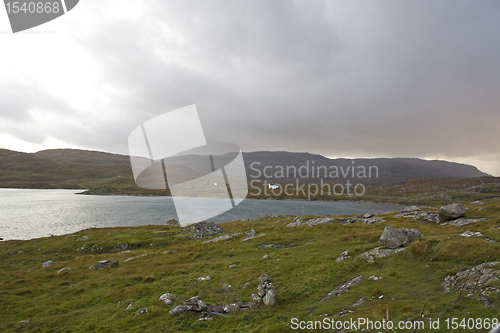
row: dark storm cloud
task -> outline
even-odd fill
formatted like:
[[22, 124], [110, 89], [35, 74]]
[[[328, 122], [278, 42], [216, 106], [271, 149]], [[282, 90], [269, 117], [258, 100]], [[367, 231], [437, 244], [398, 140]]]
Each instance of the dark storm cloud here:
[[[126, 153], [127, 135], [139, 124], [159, 114], [193, 103], [197, 105], [208, 140], [236, 142], [245, 150], [277, 150], [306, 151], [331, 156], [396, 156], [458, 158], [479, 158], [500, 155], [498, 149], [500, 138], [500, 93], [500, 3], [493, 1], [375, 1], [371, 2], [349, 1], [150, 1], [141, 19], [111, 18], [97, 9], [98, 4], [82, 4], [81, 10], [94, 11], [96, 16], [91, 25], [83, 27], [73, 26], [75, 41], [91, 52], [99, 65], [100, 84], [115, 88], [111, 106], [119, 117], [111, 123], [107, 117], [87, 119], [93, 127], [78, 127], [74, 136], [67, 132], [62, 139], [97, 149]], [[22, 109], [23, 103], [11, 101]]]

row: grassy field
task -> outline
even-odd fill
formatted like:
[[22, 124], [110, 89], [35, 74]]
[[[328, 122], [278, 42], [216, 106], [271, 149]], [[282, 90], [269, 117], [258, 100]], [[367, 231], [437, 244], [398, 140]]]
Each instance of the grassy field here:
[[[440, 329], [431, 332], [448, 332], [444, 319], [449, 318], [499, 318], [500, 293], [493, 293], [486, 298], [497, 306], [487, 307], [477, 298], [479, 292], [469, 296], [470, 290], [465, 290], [457, 303], [458, 291], [445, 293], [441, 284], [446, 276], [482, 263], [500, 260], [500, 243], [486, 241], [485, 237], [500, 240], [500, 199], [491, 198], [482, 206], [467, 206], [466, 217], [485, 217], [486, 221], [460, 227], [417, 222], [410, 218], [396, 217], [397, 212], [381, 215], [386, 221], [382, 223], [341, 225], [337, 221], [353, 216], [335, 217], [335, 223], [326, 225], [285, 227], [295, 217], [278, 217], [222, 224], [226, 233], [244, 232], [253, 228], [258, 233], [267, 235], [246, 241], [240, 236], [229, 240], [205, 244], [191, 237], [188, 228], [157, 226], [85, 230], [71, 235], [22, 241], [4, 241], [0, 246], [0, 331], [11, 332], [229, 332], [289, 332], [292, 318], [308, 321], [330, 318], [341, 320], [364, 318], [379, 322], [389, 314], [390, 321], [419, 320], [425, 304], [423, 316], [425, 323], [440, 318]], [[198, 321], [199, 314], [189, 312], [175, 317], [169, 315], [169, 310], [187, 298], [198, 295], [208, 304], [217, 305], [251, 301], [251, 294], [256, 292], [259, 276], [264, 273], [270, 276], [278, 297], [278, 303], [274, 307], [235, 311], [224, 317], [214, 316], [213, 321]], [[377, 242], [385, 226], [416, 228], [426, 237], [406, 245], [404, 251], [367, 263], [359, 259], [360, 254], [379, 246]], [[321, 301], [336, 285], [363, 274], [362, 281], [345, 294]], [[120, 261], [118, 266], [99, 270], [88, 268], [105, 259]], [[157, 299], [164, 293], [177, 295], [173, 305], [167, 305]], [[486, 236], [466, 238], [459, 235], [466, 230], [479, 231]], [[349, 251], [351, 258], [341, 262], [334, 261], [345, 250]], [[292, 247], [259, 249], [262, 244], [290, 245]], [[460, 329], [454, 332], [485, 332], [489, 330]], [[56, 264], [43, 268], [42, 263], [52, 259]], [[364, 304], [352, 306], [361, 297], [365, 297]], [[209, 281], [196, 281], [201, 276], [211, 276]], [[486, 285], [500, 288], [500, 280]], [[224, 282], [232, 286], [228, 292], [222, 288]], [[138, 314], [138, 310], [148, 308], [149, 314]], [[383, 278], [377, 281], [369, 280], [372, 275]], [[436, 212], [437, 206], [425, 210]]]

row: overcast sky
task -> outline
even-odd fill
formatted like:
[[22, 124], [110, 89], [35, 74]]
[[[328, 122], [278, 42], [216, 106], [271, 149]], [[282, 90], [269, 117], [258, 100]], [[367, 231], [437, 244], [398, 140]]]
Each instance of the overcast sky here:
[[332, 157], [406, 157], [435, 158], [474, 164], [483, 171], [500, 176], [500, 1], [318, 1], [265, 0], [261, 1], [82, 0], [73, 10], [62, 17], [24, 33], [12, 34], [5, 10], [0, 7], [0, 147], [29, 152], [52, 148], [81, 148], [127, 154], [127, 135], [140, 124], [162, 113], [192, 104], [197, 106], [207, 141], [227, 141], [236, 143], [245, 151], [269, 150], [305, 151]]

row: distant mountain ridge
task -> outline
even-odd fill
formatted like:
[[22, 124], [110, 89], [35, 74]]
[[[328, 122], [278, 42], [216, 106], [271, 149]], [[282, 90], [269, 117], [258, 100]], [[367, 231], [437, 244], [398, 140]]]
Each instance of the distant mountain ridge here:
[[[0, 148], [0, 187], [49, 188], [87, 188], [106, 185], [137, 190], [132, 173], [129, 156], [104, 152], [73, 149], [57, 149], [45, 150], [34, 153], [23, 153]], [[276, 172], [282, 168], [297, 169], [306, 165], [323, 166], [327, 168], [341, 168], [346, 169], [353, 166], [376, 166], [378, 170], [378, 178], [364, 179], [364, 185], [384, 184], [388, 185], [401, 184], [411, 180], [430, 178], [440, 179], [455, 178], [471, 178], [489, 176], [473, 166], [459, 163], [436, 160], [431, 161], [414, 158], [339, 159], [330, 159], [320, 155], [307, 153], [258, 151], [254, 152], [243, 153], [249, 181], [256, 179], [272, 182], [284, 182], [295, 181], [295, 177], [276, 177]], [[306, 182], [317, 182], [318, 176], [300, 180]], [[268, 174], [274, 176], [270, 178], [264, 176], [263, 172], [265, 167]], [[337, 180], [326, 178], [327, 183]]]

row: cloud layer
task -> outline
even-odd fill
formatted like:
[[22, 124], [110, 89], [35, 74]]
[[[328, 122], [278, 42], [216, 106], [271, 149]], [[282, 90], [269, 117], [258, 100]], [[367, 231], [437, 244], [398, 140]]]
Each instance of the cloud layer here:
[[[0, 132], [40, 146], [51, 137], [70, 145], [127, 154], [127, 135], [140, 124], [162, 113], [196, 103], [208, 141], [236, 141], [245, 151], [262, 150], [307, 151], [333, 157], [409, 157], [440, 158], [476, 164], [484, 171], [499, 175], [500, 106], [500, 3], [493, 1], [379, 1], [367, 2], [262, 0], [258, 1], [147, 1], [116, 0], [103, 2], [83, 1], [67, 15], [38, 29], [57, 31], [52, 34], [0, 34], [7, 51], [0, 55]], [[5, 148], [16, 149], [6, 141]]]

